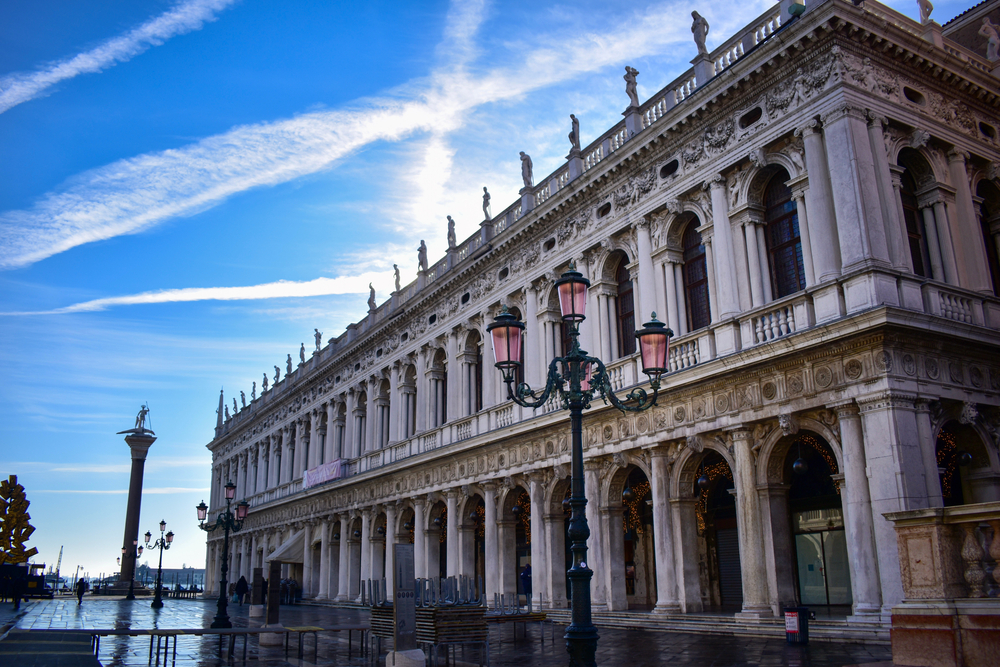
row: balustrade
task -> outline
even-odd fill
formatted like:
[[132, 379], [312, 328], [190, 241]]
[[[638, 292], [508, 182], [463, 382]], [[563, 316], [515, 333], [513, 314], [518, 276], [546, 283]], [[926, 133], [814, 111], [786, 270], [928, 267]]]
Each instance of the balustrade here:
[[680, 342], [671, 344], [669, 359], [669, 370], [672, 372], [688, 368], [697, 364], [699, 359], [698, 346], [698, 340], [694, 339], [688, 341]]

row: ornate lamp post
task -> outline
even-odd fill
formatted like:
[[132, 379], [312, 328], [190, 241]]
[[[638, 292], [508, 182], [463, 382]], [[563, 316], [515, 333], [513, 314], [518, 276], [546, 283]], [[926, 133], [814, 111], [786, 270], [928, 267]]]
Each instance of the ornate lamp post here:
[[[130, 600], [135, 600], [134, 589], [136, 562], [143, 552], [143, 546], [138, 545], [138, 540], [133, 541], [132, 565], [131, 569], [128, 594], [125, 599]], [[122, 556], [125, 557], [127, 553], [127, 549], [122, 546]]]
[[574, 563], [568, 573], [572, 598], [572, 621], [565, 634], [571, 667], [594, 667], [598, 633], [591, 619], [590, 581], [594, 573], [587, 567], [587, 543], [590, 533], [585, 513], [586, 503], [582, 447], [582, 411], [590, 406], [591, 399], [597, 396], [622, 411], [640, 412], [655, 405], [660, 385], [660, 378], [667, 370], [669, 339], [674, 333], [652, 315], [651, 321], [635, 334], [639, 342], [643, 371], [649, 377], [653, 395], [640, 388], [633, 389], [622, 401], [615, 395], [605, 366], [599, 359], [590, 356], [579, 346], [579, 325], [585, 318], [587, 293], [590, 283], [571, 265], [556, 283], [563, 320], [569, 328], [570, 350], [565, 356], [553, 359], [549, 366], [546, 385], [539, 395], [525, 383], [514, 385], [521, 364], [522, 336], [525, 325], [504, 309], [487, 328], [492, 337], [496, 366], [501, 371], [511, 400], [524, 407], [535, 408], [545, 404], [553, 392], [558, 392], [563, 408], [570, 410], [572, 442], [571, 513], [568, 533]]
[[159, 526], [161, 533], [161, 538], [157, 540], [150, 546], [150, 542], [152, 535], [149, 530], [144, 536], [147, 549], [151, 548], [160, 550], [156, 582], [155, 587], [154, 600], [151, 605], [152, 608], [163, 608], [161, 592], [162, 576], [162, 558], [164, 549], [169, 549], [172, 543], [174, 535], [172, 531], [165, 534], [166, 524], [165, 520], [161, 520]]
[[229, 536], [230, 531], [237, 532], [241, 529], [250, 505], [246, 501], [242, 501], [237, 505], [235, 513], [230, 510], [230, 505], [235, 496], [236, 485], [229, 481], [225, 486], [226, 510], [220, 514], [214, 524], [205, 524], [208, 508], [203, 500], [196, 508], [201, 529], [210, 532], [220, 528], [224, 529], [223, 554], [221, 568], [221, 581], [218, 605], [218, 611], [210, 628], [231, 628], [232, 624], [227, 613], [228, 600], [226, 595], [228, 566]]

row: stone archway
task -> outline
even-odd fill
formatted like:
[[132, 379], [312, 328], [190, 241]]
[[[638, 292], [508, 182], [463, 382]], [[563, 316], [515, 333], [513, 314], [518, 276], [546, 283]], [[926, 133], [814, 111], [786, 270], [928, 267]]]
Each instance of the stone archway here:
[[996, 457], [985, 445], [983, 437], [972, 424], [964, 424], [956, 420], [950, 420], [943, 425], [936, 440], [936, 455], [940, 477], [943, 503], [945, 507], [1000, 500], [1000, 471]]

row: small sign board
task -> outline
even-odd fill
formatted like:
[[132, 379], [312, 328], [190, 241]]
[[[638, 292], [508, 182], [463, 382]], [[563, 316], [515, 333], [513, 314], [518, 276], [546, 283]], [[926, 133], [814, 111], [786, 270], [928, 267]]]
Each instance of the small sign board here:
[[395, 570], [394, 577], [394, 601], [393, 605], [394, 621], [394, 651], [399, 652], [417, 648], [415, 621], [415, 591], [414, 548], [412, 544], [398, 544], [394, 545]]
[[798, 612], [786, 611], [784, 616], [786, 633], [792, 633], [796, 634], [799, 633], [799, 617]]

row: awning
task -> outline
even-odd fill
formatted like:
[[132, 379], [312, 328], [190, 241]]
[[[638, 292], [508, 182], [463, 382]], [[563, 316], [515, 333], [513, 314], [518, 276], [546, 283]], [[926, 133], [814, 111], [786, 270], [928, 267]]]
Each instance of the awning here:
[[272, 553], [264, 558], [265, 562], [270, 561], [279, 561], [283, 563], [303, 563], [304, 543], [304, 537], [302, 531], [297, 531], [287, 540]]

